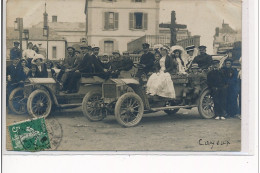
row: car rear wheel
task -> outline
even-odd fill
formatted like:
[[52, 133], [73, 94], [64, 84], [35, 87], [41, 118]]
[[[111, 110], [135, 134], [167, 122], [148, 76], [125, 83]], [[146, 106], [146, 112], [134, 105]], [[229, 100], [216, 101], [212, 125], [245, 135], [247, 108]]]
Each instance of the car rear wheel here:
[[198, 111], [199, 111], [201, 117], [206, 118], [204, 119], [209, 119], [215, 117], [214, 110], [214, 104], [212, 96], [210, 95], [210, 91], [209, 89], [205, 89], [202, 93], [199, 99]]
[[10, 94], [8, 102], [10, 110], [16, 114], [25, 114], [27, 112], [26, 105], [26, 99], [24, 98], [23, 89], [24, 88], [18, 87], [19, 88], [15, 88]]
[[131, 127], [136, 125], [141, 121], [143, 114], [144, 110], [144, 106], [142, 100], [137, 94], [130, 92], [128, 93], [126, 93], [120, 97], [116, 103], [115, 110], [115, 117], [119, 124], [125, 127]]
[[29, 95], [27, 103], [27, 108], [28, 112], [31, 116], [36, 118], [40, 117], [44, 117], [46, 118], [51, 112], [52, 106], [52, 102], [49, 93], [43, 90], [35, 90]]
[[102, 108], [102, 91], [100, 90], [95, 90], [88, 92], [83, 99], [82, 105], [82, 109], [84, 116], [85, 116], [91, 121], [100, 121], [104, 119], [106, 117], [107, 111], [103, 106]]

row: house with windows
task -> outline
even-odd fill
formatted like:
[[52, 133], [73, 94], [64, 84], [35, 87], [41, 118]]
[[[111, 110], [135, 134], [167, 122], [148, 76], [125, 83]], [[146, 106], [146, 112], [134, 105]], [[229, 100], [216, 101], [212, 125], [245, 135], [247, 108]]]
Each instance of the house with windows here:
[[106, 53], [111, 54], [115, 50], [119, 50], [122, 54], [122, 52], [127, 50], [127, 43], [137, 39], [145, 35], [159, 35], [159, 16], [160, 0], [86, 0], [85, 6], [86, 22], [86, 34], [89, 45], [96, 46], [100, 46], [100, 53]]
[[[86, 25], [84, 22], [59, 22], [58, 20], [58, 16], [54, 15], [52, 15], [51, 22], [48, 22], [48, 24], [49, 28], [53, 30], [61, 38], [63, 38], [67, 40], [67, 45], [70, 46], [77, 44], [84, 41], [86, 39], [86, 35], [85, 31]], [[32, 28], [42, 28], [43, 26], [43, 22], [39, 22], [38, 24], [32, 26]]]

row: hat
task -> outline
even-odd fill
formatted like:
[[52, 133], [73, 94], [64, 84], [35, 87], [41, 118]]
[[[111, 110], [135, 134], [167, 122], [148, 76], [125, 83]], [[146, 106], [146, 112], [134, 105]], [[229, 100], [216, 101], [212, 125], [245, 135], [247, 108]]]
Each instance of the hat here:
[[43, 62], [44, 58], [45, 59], [43, 55], [39, 54], [36, 54], [34, 58], [32, 60], [33, 63], [37, 62], [35, 61], [39, 59]]
[[147, 43], [143, 43], [142, 45], [143, 49], [146, 49], [150, 47], [151, 46]]
[[234, 61], [230, 58], [227, 58], [227, 60], [226, 58], [224, 62], [226, 63], [228, 61], [232, 63]]
[[106, 52], [105, 54], [104, 52], [103, 57], [105, 56], [109, 56]]
[[191, 69], [199, 69], [199, 67], [197, 63], [192, 63]]
[[202, 45], [197, 48], [201, 49], [206, 49], [207, 47], [203, 45]]
[[75, 51], [75, 48], [71, 46], [70, 46], [66, 48], [68, 49], [66, 50], [70, 49], [74, 49], [72, 50]]
[[14, 44], [21, 44], [17, 41], [13, 41], [15, 42], [12, 44], [16, 45]]
[[182, 50], [178, 49], [176, 49], [172, 52], [174, 53], [177, 52], [182, 53]]
[[188, 51], [192, 51], [196, 48], [195, 47], [193, 44], [192, 46], [188, 46], [185, 48], [188, 53]]
[[116, 50], [112, 52], [113, 56], [115, 54], [119, 54], [120, 56], [120, 54], [119, 50]]
[[93, 52], [94, 50], [99, 51], [100, 48], [98, 47], [94, 47], [92, 48]]
[[164, 50], [168, 51], [170, 50], [166, 47], [164, 46], [160, 48], [160, 50]]
[[30, 45], [30, 44], [33, 45], [33, 44], [34, 43], [30, 42], [27, 44]]
[[76, 52], [81, 53], [80, 50], [76, 49], [75, 52], [76, 54]]

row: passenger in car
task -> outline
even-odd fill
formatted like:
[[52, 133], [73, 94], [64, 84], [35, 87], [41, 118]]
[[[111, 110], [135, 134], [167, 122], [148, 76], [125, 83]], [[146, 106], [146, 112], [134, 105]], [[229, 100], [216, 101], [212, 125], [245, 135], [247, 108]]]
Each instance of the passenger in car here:
[[159, 67], [158, 65], [157, 67], [159, 71], [156, 72], [151, 75], [148, 80], [147, 85], [147, 91], [146, 89], [147, 94], [154, 96], [155, 95], [167, 98], [175, 98], [175, 91], [171, 77], [170, 73], [172, 73], [173, 67], [172, 57], [168, 56], [168, 50], [166, 47], [162, 47], [160, 50], [161, 55], [157, 53], [156, 55], [159, 63]]
[[39, 78], [47, 78], [48, 76], [47, 68], [45, 63], [44, 62], [44, 57], [40, 54], [38, 54], [33, 58], [32, 63], [33, 64], [35, 64], [37, 68], [36, 70]]

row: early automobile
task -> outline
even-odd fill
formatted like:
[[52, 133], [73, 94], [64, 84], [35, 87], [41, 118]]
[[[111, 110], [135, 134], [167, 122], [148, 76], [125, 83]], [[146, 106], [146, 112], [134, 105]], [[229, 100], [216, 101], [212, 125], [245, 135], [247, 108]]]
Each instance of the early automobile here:
[[180, 108], [189, 109], [197, 107], [201, 117], [208, 119], [214, 117], [213, 105], [214, 106], [212, 98], [206, 84], [206, 74], [202, 72], [204, 80], [200, 80], [200, 92], [195, 95], [194, 92], [194, 87], [189, 83], [191, 82], [188, 74], [180, 74], [172, 75], [172, 79], [174, 82], [176, 97], [175, 99], [171, 99], [147, 95], [145, 91], [146, 87], [145, 83], [135, 78], [122, 79], [109, 79], [102, 84], [102, 91], [100, 87], [87, 93], [83, 99], [82, 108], [84, 114], [90, 121], [99, 121], [104, 119], [108, 115], [114, 115], [119, 124], [125, 127], [131, 127], [137, 125], [141, 120], [144, 113], [149, 113], [159, 111], [163, 111], [170, 115], [176, 114]]
[[104, 79], [97, 76], [90, 76], [87, 74], [82, 74], [80, 81], [79, 87], [77, 92], [68, 94], [61, 92], [59, 84], [52, 78], [29, 78], [25, 81], [24, 88], [24, 97], [27, 101], [27, 110], [29, 114], [33, 117], [46, 117], [50, 114], [52, 110], [57, 109], [75, 108], [81, 106], [83, 97], [90, 91], [94, 89], [101, 89]]

